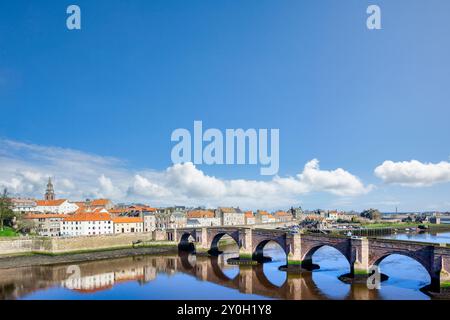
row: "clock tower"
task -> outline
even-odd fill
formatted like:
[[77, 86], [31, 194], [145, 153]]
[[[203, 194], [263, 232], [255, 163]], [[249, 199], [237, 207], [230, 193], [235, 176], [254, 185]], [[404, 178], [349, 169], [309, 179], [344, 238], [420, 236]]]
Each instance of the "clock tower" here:
[[45, 200], [55, 200], [55, 195], [53, 185], [50, 177], [48, 180], [45, 196]]

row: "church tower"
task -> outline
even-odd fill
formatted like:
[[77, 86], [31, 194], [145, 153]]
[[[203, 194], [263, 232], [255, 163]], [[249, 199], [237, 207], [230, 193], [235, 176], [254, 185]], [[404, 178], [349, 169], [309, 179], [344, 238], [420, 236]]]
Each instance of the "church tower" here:
[[51, 181], [51, 178], [48, 179], [48, 181], [45, 196], [45, 200], [55, 200], [55, 197], [53, 185]]

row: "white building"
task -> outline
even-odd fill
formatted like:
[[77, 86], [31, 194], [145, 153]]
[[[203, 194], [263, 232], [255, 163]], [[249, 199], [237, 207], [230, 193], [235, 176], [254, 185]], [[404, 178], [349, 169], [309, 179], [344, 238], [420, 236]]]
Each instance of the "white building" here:
[[62, 236], [88, 236], [93, 235], [114, 234], [114, 224], [109, 214], [105, 212], [79, 212], [71, 216], [66, 217], [61, 223], [61, 228], [60, 228]]
[[143, 218], [137, 217], [132, 217], [125, 216], [121, 217], [117, 217], [113, 218], [114, 226], [114, 233], [116, 234], [127, 233], [139, 233], [143, 232]]
[[256, 218], [253, 213], [252, 211], [248, 211], [246, 212], [245, 213], [245, 224], [247, 225], [251, 225], [256, 224]]
[[215, 216], [220, 218], [221, 220], [221, 225], [226, 226], [241, 225], [245, 225], [246, 223], [245, 214], [238, 208], [233, 208], [219, 207], [216, 211]]
[[67, 288], [73, 290], [83, 293], [89, 293], [94, 292], [99, 290], [103, 290], [111, 288], [114, 284], [115, 280], [115, 276], [114, 272], [108, 272], [110, 273], [105, 273], [87, 276], [79, 277], [70, 277], [66, 280], [62, 281], [62, 285]]
[[151, 232], [155, 230], [156, 228], [156, 218], [154, 213], [152, 212], [145, 212], [143, 215], [143, 232]]
[[199, 227], [220, 226], [221, 224], [221, 220], [220, 218], [215, 216], [213, 211], [209, 210], [194, 210], [187, 213], [187, 227]]
[[23, 213], [33, 212], [36, 211], [36, 201], [32, 199], [13, 198], [11, 200], [13, 207], [14, 208], [12, 208], [14, 212]]
[[57, 200], [37, 200], [36, 203], [35, 211], [43, 213], [47, 213], [64, 214], [72, 213], [78, 210], [80, 208], [74, 203], [70, 203], [68, 200], [64, 199], [61, 199]]

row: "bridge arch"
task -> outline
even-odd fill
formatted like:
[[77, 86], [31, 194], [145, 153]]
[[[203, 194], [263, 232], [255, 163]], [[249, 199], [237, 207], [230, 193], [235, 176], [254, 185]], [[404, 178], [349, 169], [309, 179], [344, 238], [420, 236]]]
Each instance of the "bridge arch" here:
[[268, 238], [258, 242], [254, 247], [253, 254], [253, 259], [258, 260], [263, 260], [264, 258], [264, 248], [268, 243], [272, 242], [277, 244], [283, 251], [286, 257], [286, 259], [288, 254], [285, 241], [279, 241], [281, 240], [276, 238], [272, 239]]
[[423, 267], [423, 268], [428, 274], [430, 278], [430, 284], [436, 276], [431, 268], [427, 262], [428, 261], [422, 261], [424, 260], [420, 257], [413, 254], [415, 253], [411, 253], [404, 251], [393, 251], [371, 259], [373, 261], [371, 265], [374, 266], [378, 266], [387, 258], [393, 255], [397, 255], [407, 257], [413, 260]]
[[352, 263], [349, 258], [349, 255], [347, 251], [347, 248], [342, 247], [338, 245], [337, 246], [327, 243], [323, 243], [311, 247], [306, 250], [305, 251], [302, 257], [302, 265], [305, 267], [315, 269], [319, 268], [319, 266], [314, 264], [313, 263], [313, 255], [320, 249], [328, 247], [340, 253], [345, 259], [345, 261], [347, 261], [349, 265], [349, 270], [351, 267]]
[[194, 234], [190, 232], [182, 232], [179, 237], [178, 248], [181, 251], [195, 251], [195, 243], [196, 241], [195, 234]]
[[210, 253], [214, 254], [215, 253], [220, 253], [219, 248], [219, 243], [221, 239], [225, 236], [228, 236], [232, 238], [239, 249], [239, 236], [237, 233], [229, 232], [219, 232], [214, 235], [212, 235], [212, 238], [210, 246]]

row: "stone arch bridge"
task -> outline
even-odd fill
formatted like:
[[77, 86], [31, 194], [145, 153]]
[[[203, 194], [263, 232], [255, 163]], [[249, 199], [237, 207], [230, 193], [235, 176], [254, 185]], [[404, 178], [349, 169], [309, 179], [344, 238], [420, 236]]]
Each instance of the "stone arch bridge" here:
[[327, 246], [335, 248], [346, 258], [350, 265], [351, 274], [361, 276], [368, 275], [372, 267], [377, 265], [386, 257], [393, 254], [405, 255], [419, 262], [429, 274], [431, 279], [430, 289], [437, 292], [441, 288], [450, 286], [450, 246], [437, 244], [386, 239], [351, 237], [317, 234], [292, 234], [286, 231], [263, 229], [254, 229], [242, 227], [209, 227], [205, 228], [188, 228], [172, 230], [167, 230], [167, 240], [178, 242], [181, 251], [193, 246], [197, 252], [208, 252], [212, 254], [217, 253], [219, 241], [224, 235], [228, 235], [235, 241], [239, 248], [239, 259], [262, 261], [264, 246], [271, 241], [278, 243], [285, 253], [288, 265], [300, 265], [305, 268], [312, 267], [312, 256], [320, 247]]

